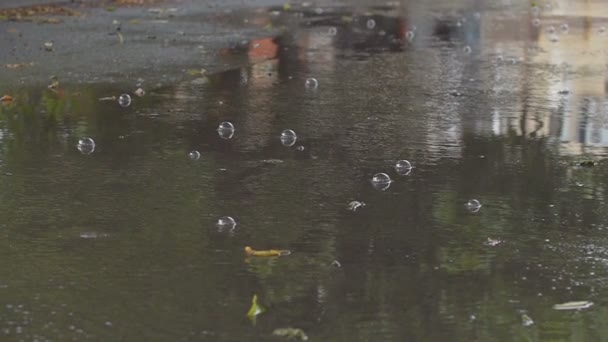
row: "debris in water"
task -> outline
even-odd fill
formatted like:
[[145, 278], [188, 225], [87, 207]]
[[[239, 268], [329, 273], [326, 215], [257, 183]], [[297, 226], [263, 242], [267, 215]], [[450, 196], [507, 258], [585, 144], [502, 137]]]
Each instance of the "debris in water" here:
[[348, 205], [348, 210], [355, 212], [356, 210], [365, 206], [366, 206], [366, 203], [358, 201], [351, 201]]
[[342, 267], [341, 263], [337, 260], [334, 260], [331, 264], [333, 267], [340, 268]]
[[284, 337], [290, 340], [297, 340], [306, 341], [308, 340], [308, 336], [306, 335], [302, 329], [288, 327], [290, 328], [282, 328], [276, 329], [273, 331], [273, 335], [281, 337]]
[[255, 250], [250, 247], [251, 246], [246, 246], [244, 250], [247, 256], [263, 257], [267, 257], [286, 256], [291, 254], [291, 251], [287, 250], [278, 250], [274, 249], [268, 250]]
[[497, 239], [493, 239], [488, 237], [486, 241], [485, 243], [484, 241], [484, 245], [491, 246], [493, 247], [498, 245], [502, 243], [504, 241]]
[[587, 161], [582, 161], [577, 163], [578, 166], [583, 167], [593, 167], [597, 165], [598, 165], [598, 163], [592, 160], [585, 160]]
[[32, 66], [35, 64], [32, 62], [28, 63], [21, 63], [9, 64], [5, 64], [5, 68], [10, 69], [20, 69], [26, 67]]
[[522, 325], [525, 327], [533, 326], [534, 322], [531, 317], [530, 317], [525, 313], [521, 315]]
[[104, 97], [97, 99], [100, 101], [116, 101], [116, 97], [115, 96], [111, 96], [109, 97]]
[[8, 104], [12, 103], [13, 99], [13, 97], [9, 95], [5, 95], [1, 97], [0, 100], [3, 104]]
[[145, 95], [145, 91], [141, 88], [137, 88], [139, 89], [135, 90], [134, 94], [139, 97], [143, 97]]
[[588, 301], [570, 301], [572, 302], [568, 302], [560, 304], [555, 304], [552, 309], [559, 310], [578, 310], [585, 309], [591, 307], [595, 303]]
[[58, 79], [57, 76], [52, 76], [51, 79], [51, 84], [50, 84], [46, 87], [51, 90], [57, 90], [55, 89], [59, 88], [59, 84], [60, 84]]

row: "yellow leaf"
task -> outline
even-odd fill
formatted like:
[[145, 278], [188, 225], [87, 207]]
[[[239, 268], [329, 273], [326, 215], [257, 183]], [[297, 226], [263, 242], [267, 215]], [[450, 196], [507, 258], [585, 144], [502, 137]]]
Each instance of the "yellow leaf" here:
[[270, 257], [285, 256], [290, 254], [292, 253], [288, 250], [278, 250], [274, 249], [268, 250], [255, 250], [250, 247], [251, 246], [246, 246], [244, 250], [247, 256], [262, 257]]

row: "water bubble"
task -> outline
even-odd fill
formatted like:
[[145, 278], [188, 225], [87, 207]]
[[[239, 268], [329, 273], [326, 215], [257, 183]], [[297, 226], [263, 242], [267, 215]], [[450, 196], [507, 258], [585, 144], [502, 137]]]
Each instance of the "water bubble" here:
[[122, 107], [126, 107], [130, 106], [131, 102], [131, 96], [127, 94], [123, 94], [119, 96], [118, 100], [118, 104]]
[[504, 61], [504, 57], [502, 55], [498, 55], [496, 58], [496, 62], [499, 63], [505, 62]]
[[400, 160], [394, 165], [395, 170], [398, 174], [403, 176], [408, 175], [411, 173], [413, 167], [409, 161], [405, 160]]
[[376, 27], [376, 23], [374, 19], [368, 19], [366, 23], [366, 27], [371, 30], [375, 28]]
[[225, 139], [229, 139], [233, 137], [235, 129], [233, 124], [229, 122], [221, 122], [217, 130], [220, 137], [220, 138]]
[[222, 232], [226, 230], [229, 231], [233, 231], [237, 224], [235, 220], [232, 217], [228, 216], [224, 216], [220, 218], [219, 218], [216, 224], [216, 226], [220, 232]]
[[281, 133], [280, 140], [282, 144], [283, 145], [287, 147], [293, 146], [295, 143], [297, 139], [296, 133], [293, 130], [287, 129]]
[[306, 88], [311, 89], [316, 89], [318, 86], [318, 81], [314, 78], [308, 78], [307, 80], [306, 78], [305, 84]]
[[466, 45], [463, 49], [463, 52], [466, 54], [470, 54], [472, 51], [471, 47], [467, 45], [467, 47]]
[[563, 33], [568, 33], [569, 31], [569, 27], [567, 23], [565, 23], [561, 25], [561, 29]]
[[475, 199], [470, 199], [465, 205], [466, 209], [473, 213], [475, 213], [479, 211], [482, 206], [482, 205], [479, 201]]
[[537, 17], [540, 13], [540, 8], [537, 6], [533, 6], [531, 10], [532, 12], [532, 16]]
[[328, 30], [328, 35], [333, 36], [335, 36], [337, 33], [337, 28], [335, 27], [330, 27]]
[[373, 176], [373, 177], [371, 181], [374, 188], [378, 190], [385, 190], [389, 188], [392, 181], [389, 176], [385, 173], [378, 173]]
[[599, 28], [599, 32], [600, 34], [604, 34], [606, 30], [607, 29], [603, 26]]
[[199, 151], [194, 150], [188, 153], [188, 155], [189, 159], [195, 161], [199, 159], [200, 159], [201, 155]]
[[82, 137], [84, 138], [80, 138], [77, 145], [77, 149], [83, 154], [88, 155], [94, 152], [96, 146], [94, 140], [88, 137]]
[[549, 40], [554, 43], [560, 42], [559, 41], [559, 36], [555, 34], [551, 34], [553, 35], [550, 35]]
[[301, 145], [297, 147], [296, 146], [296, 150], [300, 152], [304, 151], [305, 149], [305, 147]]
[[475, 12], [474, 14], [474, 18], [478, 20], [482, 17], [481, 16], [480, 12]]
[[538, 27], [542, 24], [541, 23], [540, 19], [536, 18], [532, 20], [532, 24], [534, 27]]
[[415, 34], [413, 31], [407, 31], [405, 36], [408, 42], [412, 42], [414, 40]]
[[457, 27], [461, 27], [462, 25], [462, 23], [459, 19], [456, 24]]
[[551, 34], [555, 33], [555, 27], [553, 26], [549, 26], [547, 29], [547, 33]]

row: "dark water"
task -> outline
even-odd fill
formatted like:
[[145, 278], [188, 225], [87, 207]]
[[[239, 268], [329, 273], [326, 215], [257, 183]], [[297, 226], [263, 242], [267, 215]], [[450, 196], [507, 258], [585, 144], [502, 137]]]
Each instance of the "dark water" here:
[[[189, 79], [175, 86], [158, 88], [144, 84], [149, 92], [126, 109], [97, 99], [133, 91], [134, 85], [62, 85], [59, 92], [39, 88], [8, 87], [16, 101], [0, 108], [0, 332], [2, 340], [209, 341], [283, 340], [272, 335], [274, 328], [301, 327], [313, 341], [597, 341], [608, 339], [607, 163], [608, 139], [604, 67], [606, 39], [600, 32], [602, 18], [562, 16], [563, 8], [543, 9], [542, 26], [535, 29], [527, 6], [512, 8], [485, 8], [477, 20], [476, 7], [432, 12], [379, 11], [377, 16], [328, 17], [303, 28], [290, 30], [276, 40], [239, 52], [256, 64], [210, 76], [206, 85], [192, 85]], [[246, 258], [243, 247], [291, 249], [292, 255], [278, 258]], [[369, 181], [376, 172], [386, 172], [394, 181], [386, 191], [375, 190]], [[556, 311], [553, 304], [591, 300], [594, 306], [580, 311]], [[221, 121], [231, 121], [237, 129], [232, 139], [222, 140], [215, 129]], [[254, 293], [266, 310], [253, 322], [246, 317]], [[79, 138], [87, 136], [95, 140], [95, 151], [87, 156], [75, 148]], [[215, 227], [217, 219], [228, 214], [239, 222], [233, 232]], [[397, 175], [392, 165], [402, 158], [416, 166], [408, 176]], [[285, 128], [298, 134], [297, 144], [285, 148], [278, 137]], [[472, 198], [484, 204], [475, 214], [464, 206]], [[353, 213], [346, 208], [353, 199], [368, 204]], [[544, 30], [553, 24], [560, 40], [554, 43]], [[404, 42], [404, 32], [416, 26], [414, 42]], [[318, 89], [305, 89], [306, 78], [316, 77]], [[598, 162], [593, 168], [576, 166], [583, 161]], [[189, 160], [189, 151], [200, 151], [199, 160]], [[562, 22], [569, 22], [569, 33], [561, 33]], [[335, 36], [327, 34], [329, 26], [338, 28]], [[366, 28], [371, 17], [377, 26]]]

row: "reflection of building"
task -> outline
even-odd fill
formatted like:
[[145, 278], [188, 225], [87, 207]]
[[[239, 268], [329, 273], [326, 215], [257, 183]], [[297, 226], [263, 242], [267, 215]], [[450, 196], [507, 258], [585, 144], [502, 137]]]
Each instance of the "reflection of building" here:
[[[492, 133], [496, 135], [515, 134], [530, 137], [553, 137], [552, 141], [558, 143], [563, 154], [593, 153], [595, 149], [608, 147], [608, 131], [606, 127], [605, 107], [602, 100], [605, 95], [605, 60], [604, 51], [608, 44], [608, 37], [599, 31], [601, 24], [594, 22], [594, 18], [589, 16], [605, 12], [595, 9], [593, 4], [558, 1], [551, 10], [544, 9], [540, 15], [541, 28], [531, 25], [531, 17], [495, 19], [482, 18], [482, 36], [489, 59], [501, 54], [504, 61], [491, 69], [494, 74], [493, 89], [498, 100], [491, 108]], [[512, 56], [520, 60], [516, 63], [511, 61]], [[486, 132], [473, 129], [477, 134]], [[562, 24], [568, 24], [567, 28], [562, 29]], [[471, 125], [481, 129], [482, 125]]]

